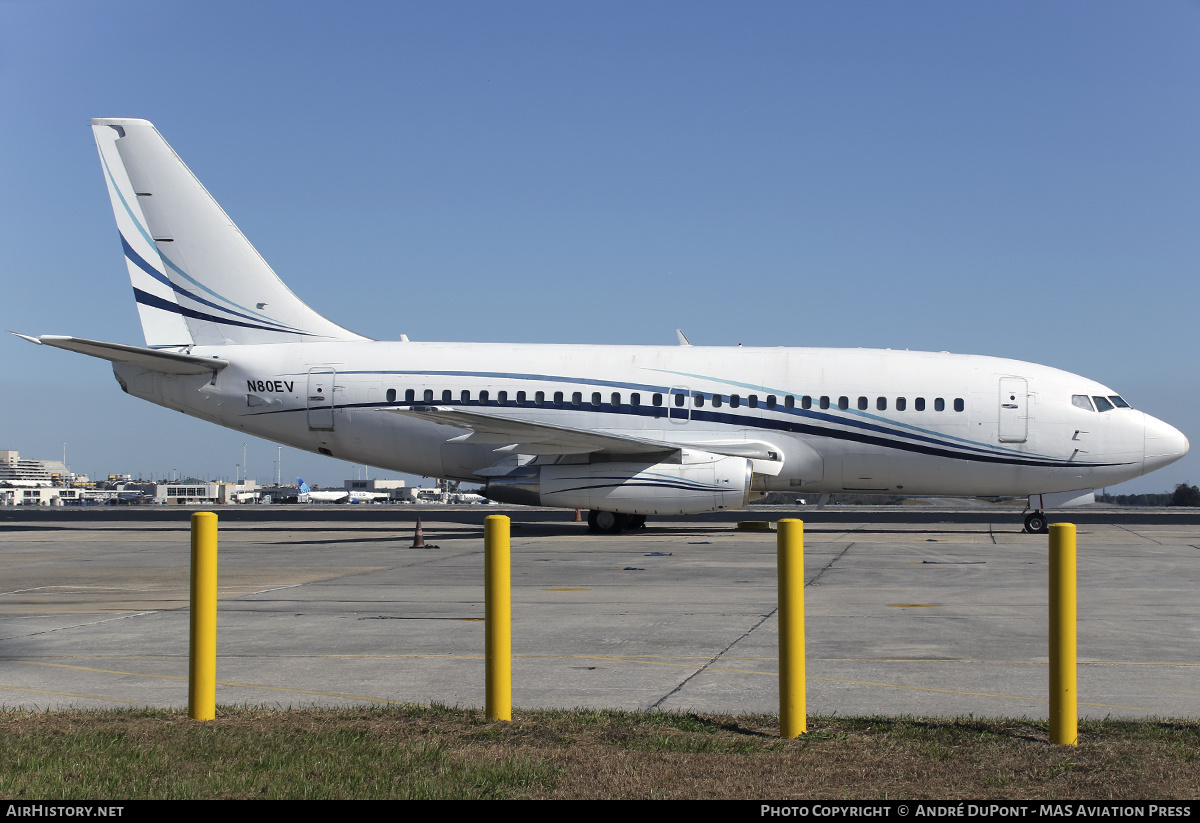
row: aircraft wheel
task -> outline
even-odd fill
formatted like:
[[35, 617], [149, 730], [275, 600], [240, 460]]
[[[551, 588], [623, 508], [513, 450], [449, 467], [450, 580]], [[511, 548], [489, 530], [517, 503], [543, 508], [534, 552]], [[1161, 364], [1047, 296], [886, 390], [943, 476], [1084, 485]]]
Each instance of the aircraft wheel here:
[[627, 521], [625, 527], [628, 530], [636, 530], [645, 528], [646, 519], [646, 515], [626, 515]]
[[1046, 515], [1042, 512], [1037, 511], [1029, 513], [1025, 518], [1024, 527], [1026, 532], [1034, 534], [1043, 534], [1048, 533], [1048, 521]]
[[615, 534], [620, 532], [625, 525], [627, 519], [625, 515], [610, 512], [591, 510], [588, 516], [589, 531], [601, 534]]

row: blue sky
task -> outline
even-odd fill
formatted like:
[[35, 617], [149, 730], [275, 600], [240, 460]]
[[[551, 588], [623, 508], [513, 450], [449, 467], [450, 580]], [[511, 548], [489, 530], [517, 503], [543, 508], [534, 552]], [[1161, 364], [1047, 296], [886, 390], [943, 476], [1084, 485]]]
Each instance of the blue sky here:
[[[88, 123], [95, 115], [151, 119], [293, 291], [330, 318], [372, 337], [441, 340], [671, 344], [681, 326], [695, 343], [913, 348], [997, 355], [1049, 364], [1106, 382], [1136, 405], [1200, 440], [1195, 323], [1200, 287], [1200, 5], [1195, 2], [609, 2], [76, 2], [0, 0], [0, 96], [9, 119], [0, 133], [0, 238], [6, 263], [0, 310], [3, 329], [141, 343], [140, 330]], [[6, 338], [0, 344], [8, 398], [0, 407], [0, 445], [31, 457], [67, 456], [77, 472], [232, 477], [247, 445], [251, 476], [272, 476], [276, 447], [123, 396], [104, 363]], [[283, 475], [336, 484], [355, 473], [347, 464], [284, 448]], [[1154, 492], [1200, 479], [1199, 455], [1117, 489]]]

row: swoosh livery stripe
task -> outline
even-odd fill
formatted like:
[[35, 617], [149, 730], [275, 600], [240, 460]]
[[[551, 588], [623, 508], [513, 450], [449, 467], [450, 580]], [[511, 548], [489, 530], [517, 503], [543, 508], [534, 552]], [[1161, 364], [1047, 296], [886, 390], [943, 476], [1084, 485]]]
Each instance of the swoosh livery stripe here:
[[[800, 423], [793, 420], [758, 417], [726, 415], [719, 421], [697, 417], [693, 410], [693, 419], [703, 419], [707, 422], [725, 422], [752, 430], [777, 431], [878, 446], [902, 452], [991, 464], [1053, 468], [1096, 468], [1133, 465], [1136, 461], [1112, 462], [1090, 462], [1069, 461], [1037, 455], [1023, 456], [989, 453], [979, 450], [957, 451], [964, 448], [955, 442], [939, 446], [911, 442], [911, 435], [897, 433], [910, 440], [900, 440], [854, 431]], [[609, 403], [598, 408], [576, 409], [572, 407], [551, 408], [555, 411], [599, 413], [641, 417], [666, 417], [666, 407], [634, 407], [627, 404], [615, 408]], [[495, 408], [495, 403], [481, 404], [476, 400], [466, 404], [456, 401], [427, 403], [419, 401], [348, 403], [336, 405], [333, 409], [375, 409], [432, 405]], [[308, 411], [307, 407], [248, 412], [246, 416], [303, 413]], [[704, 442], [691, 443], [664, 441], [664, 449], [691, 448], [703, 450]]]
[[[137, 266], [153, 278], [171, 288], [175, 293], [186, 297], [214, 309], [232, 314], [243, 319], [253, 321], [258, 318], [236, 312], [206, 300], [175, 284], [137, 253], [122, 234], [121, 239], [126, 257]], [[297, 330], [276, 323], [280, 331], [291, 332], [296, 332]], [[274, 323], [276, 321], [266, 321]]]
[[[248, 328], [282, 333], [286, 333], [286, 330], [233, 320], [215, 316], [184, 307], [156, 296], [134, 287], [135, 300], [139, 303], [162, 310], [179, 314], [185, 317], [223, 324]], [[292, 333], [310, 336], [305, 332], [292, 332]]]
[[[953, 436], [911, 425], [871, 416], [889, 425], [881, 425], [853, 417], [818, 411], [778, 407], [764, 412], [796, 418], [805, 418], [931, 445], [940, 450], [926, 452], [930, 454], [962, 456], [958, 450], [999, 458], [1008, 456], [1008, 462], [1018, 465], [1071, 466], [1108, 464], [1065, 462], [1047, 455], [1020, 451]], [[598, 385], [667, 394], [667, 387], [612, 381], [596, 381], [579, 377], [475, 371], [358, 370], [341, 372], [341, 374], [442, 376], [524, 380], [570, 383], [585, 387]], [[776, 418], [721, 413], [691, 409], [691, 419], [784, 431], [798, 431], [828, 436], [839, 430]], [[837, 438], [867, 443], [889, 443], [896, 442], [877, 438], [865, 439], [848, 432]], [[678, 418], [675, 407], [638, 407], [660, 409], [663, 414], [655, 415], [642, 411], [634, 412], [642, 416], [669, 416]], [[740, 384], [718, 378], [689, 375], [699, 378], [736, 385]], [[458, 401], [435, 401], [433, 405], [463, 405]], [[599, 410], [608, 410], [612, 413], [630, 413], [611, 411], [611, 405], [603, 403]], [[773, 391], [785, 394], [782, 390], [750, 387], [757, 391]], [[573, 410], [573, 406], [553, 407], [559, 410]], [[300, 377], [307, 373], [297, 373], [287, 375]], [[424, 405], [419, 400], [412, 405]], [[479, 405], [475, 400], [467, 405]], [[590, 406], [584, 411], [597, 409]], [[914, 447], [911, 451], [923, 451]]]

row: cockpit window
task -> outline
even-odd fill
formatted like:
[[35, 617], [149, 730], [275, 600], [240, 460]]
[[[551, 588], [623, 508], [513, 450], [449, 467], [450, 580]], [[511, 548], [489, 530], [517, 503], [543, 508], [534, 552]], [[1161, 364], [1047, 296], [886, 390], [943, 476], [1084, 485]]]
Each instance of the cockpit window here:
[[1097, 410], [1101, 412], [1105, 412], [1113, 409], [1114, 405], [1106, 398], [1102, 396], [1093, 396]]
[[1133, 408], [1122, 397], [1115, 395], [1107, 397], [1116, 407], [1121, 408]]
[[1072, 404], [1077, 407], [1089, 411], [1095, 411], [1088, 396], [1084, 395], [1072, 395]]

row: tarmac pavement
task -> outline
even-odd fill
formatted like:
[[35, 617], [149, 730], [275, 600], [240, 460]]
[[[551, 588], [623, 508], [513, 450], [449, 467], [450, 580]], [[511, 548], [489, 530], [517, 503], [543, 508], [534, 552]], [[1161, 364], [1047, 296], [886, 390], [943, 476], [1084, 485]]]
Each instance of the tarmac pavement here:
[[[283, 706], [412, 703], [483, 706], [483, 516], [500, 511], [493, 506], [453, 514], [434, 508], [423, 510], [425, 540], [440, 548], [413, 549], [411, 526], [378, 518], [330, 517], [283, 507], [245, 519], [221, 516], [217, 704]], [[513, 702], [517, 709], [580, 707], [742, 713], [778, 711], [775, 533], [736, 530], [732, 521], [674, 519], [622, 537], [596, 536], [556, 511], [512, 510]], [[973, 508], [968, 516], [905, 523], [864, 510], [856, 523], [805, 511], [808, 708], [809, 714], [1047, 717], [1047, 537], [1022, 534], [1014, 512], [1001, 512], [985, 523]], [[10, 708], [187, 706], [189, 510], [180, 508], [176, 518], [7, 516], [0, 521], [0, 706]], [[1079, 526], [1079, 705], [1081, 717], [1200, 717], [1200, 524], [1166, 516]], [[773, 520], [786, 513], [758, 509], [728, 517]]]

